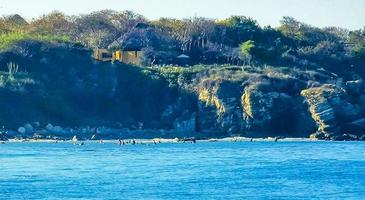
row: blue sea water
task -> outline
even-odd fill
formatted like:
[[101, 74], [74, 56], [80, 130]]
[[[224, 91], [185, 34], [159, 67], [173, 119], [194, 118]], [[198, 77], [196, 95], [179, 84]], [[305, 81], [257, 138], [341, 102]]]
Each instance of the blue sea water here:
[[68, 143], [8, 143], [0, 146], [0, 199], [176, 199], [312, 199], [365, 199], [365, 143], [359, 142], [271, 142], [237, 143], [219, 142], [221, 143], [171, 144], [118, 146], [117, 144], [104, 144], [88, 143], [84, 146], [74, 146]]

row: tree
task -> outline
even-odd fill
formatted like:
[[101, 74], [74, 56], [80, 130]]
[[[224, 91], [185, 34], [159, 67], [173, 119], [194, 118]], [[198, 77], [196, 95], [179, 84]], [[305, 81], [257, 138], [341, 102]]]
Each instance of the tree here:
[[359, 57], [357, 58], [364, 57], [365, 57], [365, 28], [362, 29], [349, 32], [348, 43], [352, 46], [351, 50], [351, 54], [355, 57]]
[[86, 46], [92, 48], [105, 48], [119, 37], [119, 33], [117, 29], [114, 25], [112, 20], [115, 13], [114, 11], [106, 10], [102, 10], [104, 11], [94, 12], [88, 15], [83, 15], [75, 19], [76, 29], [76, 35], [74, 35], [74, 40], [79, 41]]
[[217, 24], [215, 31], [215, 41], [219, 43], [220, 43], [234, 47], [238, 47], [242, 42], [249, 40], [255, 40], [260, 32], [260, 28], [257, 22], [251, 18], [250, 18], [243, 16], [233, 16], [229, 18], [224, 20], [218, 21]]
[[252, 56], [252, 52], [255, 47], [255, 42], [251, 40], [249, 40], [245, 42], [240, 45], [240, 55], [242, 60], [244, 60], [245, 64], [249, 64], [249, 65], [251, 64]]
[[136, 26], [137, 24], [142, 23], [148, 23], [146, 19], [141, 15], [135, 13], [131, 11], [125, 11], [121, 12], [109, 11], [110, 13], [110, 18], [111, 22], [118, 31], [120, 35], [119, 36], [128, 32]]
[[28, 22], [18, 14], [14, 14], [16, 15], [3, 16], [5, 17], [0, 18], [0, 33], [8, 33], [22, 30], [23, 32], [24, 27], [28, 25]]
[[41, 34], [67, 35], [71, 35], [75, 34], [75, 27], [73, 23], [70, 18], [69, 18], [62, 13], [57, 11], [56, 11], [46, 15], [44, 15], [38, 19], [35, 20], [30, 23], [28, 27], [28, 31], [32, 34]]

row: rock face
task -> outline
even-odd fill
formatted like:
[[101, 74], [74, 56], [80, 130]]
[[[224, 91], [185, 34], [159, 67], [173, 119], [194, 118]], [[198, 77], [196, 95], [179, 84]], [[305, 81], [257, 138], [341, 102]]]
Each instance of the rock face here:
[[9, 139], [4, 135], [6, 134], [0, 133], [0, 141], [6, 141]]
[[199, 105], [198, 124], [198, 130], [201, 131], [217, 133], [234, 134], [240, 133], [245, 124], [243, 117], [241, 101], [240, 100], [243, 88], [239, 82], [221, 81], [223, 80], [212, 81], [208, 80], [205, 82], [203, 81], [201, 85], [198, 89]]
[[198, 130], [219, 133], [223, 133], [227, 135], [239, 135], [249, 137], [285, 136], [292, 137], [308, 137], [310, 133], [317, 132], [310, 137], [323, 139], [344, 140], [353, 140], [358, 139], [365, 134], [365, 125], [364, 110], [364, 106], [360, 98], [363, 92], [362, 87], [358, 85], [348, 88], [337, 86], [333, 84], [325, 84], [307, 89], [303, 86], [292, 89], [288, 89], [295, 84], [289, 80], [279, 80], [271, 78], [258, 82], [250, 82], [246, 85], [244, 81], [218, 79], [214, 80], [206, 79], [202, 81], [197, 90], [199, 99], [199, 110], [197, 118], [197, 122]]
[[360, 111], [357, 105], [351, 102], [349, 97], [345, 89], [338, 87], [334, 85], [322, 85], [324, 86], [313, 88], [301, 91], [301, 95], [305, 97], [307, 104], [308, 102], [309, 110], [313, 119], [316, 123], [318, 127], [317, 136], [313, 136], [311, 137], [330, 138], [334, 136], [342, 135], [349, 131], [349, 123], [357, 126], [361, 126], [361, 120], [356, 120], [359, 116]]
[[286, 136], [303, 137], [314, 128], [314, 124], [307, 113], [300, 97], [294, 93], [282, 89], [271, 81], [269, 84], [256, 84], [246, 87], [242, 96], [242, 106], [244, 119], [246, 123], [245, 131], [251, 132], [253, 136], [258, 136], [262, 137], [269, 136], [275, 136], [279, 135]]
[[306, 137], [308, 132], [314, 130], [315, 124], [308, 113], [301, 97], [298, 95], [293, 97], [288, 91], [280, 89], [280, 83], [267, 82], [263, 84], [262, 82], [252, 83], [245, 85], [243, 81], [215, 80], [216, 81], [206, 80], [197, 89], [200, 102], [199, 107], [198, 123], [199, 130], [224, 133], [228, 135], [239, 135], [249, 137], [263, 137], [280, 135], [285, 136], [302, 137]]
[[176, 132], [183, 133], [192, 133], [196, 132], [196, 114], [193, 114], [190, 119], [183, 121], [176, 120], [174, 124], [174, 129]]

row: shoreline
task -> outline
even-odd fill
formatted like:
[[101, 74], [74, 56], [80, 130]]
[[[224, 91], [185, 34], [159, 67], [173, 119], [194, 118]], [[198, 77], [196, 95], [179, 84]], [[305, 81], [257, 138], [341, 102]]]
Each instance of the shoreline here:
[[[173, 143], [193, 143], [197, 142], [201, 143], [203, 142], [207, 143], [226, 142], [311, 142], [326, 141], [322, 140], [307, 138], [268, 138], [257, 138], [235, 137], [227, 137], [225, 138], [219, 138], [221, 139], [216, 138], [197, 140], [194, 139], [184, 140], [176, 138], [174, 139], [161, 138], [147, 139], [128, 139], [120, 140], [127, 144], [134, 140], [137, 144], [150, 144]], [[2, 143], [73, 143], [73, 140], [66, 140], [44, 139], [10, 139], [7, 141], [0, 141]], [[78, 140], [75, 144], [82, 143], [98, 143], [107, 144], [114, 143], [118, 144], [119, 140], [106, 140], [100, 139], [102, 140]]]

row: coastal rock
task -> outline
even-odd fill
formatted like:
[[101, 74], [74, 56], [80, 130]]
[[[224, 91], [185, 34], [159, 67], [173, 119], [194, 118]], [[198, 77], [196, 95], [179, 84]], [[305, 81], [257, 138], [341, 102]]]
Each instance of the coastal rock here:
[[308, 104], [311, 115], [313, 119], [316, 123], [318, 128], [318, 133], [322, 133], [332, 135], [340, 135], [343, 130], [344, 132], [344, 124], [353, 119], [358, 115], [358, 109], [352, 104], [349, 101], [345, 90], [334, 85], [322, 85], [324, 86], [313, 88], [307, 89], [302, 91], [301, 94], [306, 100]]
[[353, 81], [347, 81], [345, 85], [346, 85], [346, 90], [349, 94], [353, 95], [357, 95], [361, 94], [364, 89], [364, 84], [362, 80], [357, 80]]
[[365, 118], [359, 118], [361, 119], [357, 119], [347, 124], [346, 123], [345, 129], [348, 133], [352, 133], [357, 135], [360, 136], [361, 136], [365, 134]]
[[24, 125], [25, 130], [26, 128], [26, 133], [29, 134], [33, 132], [34, 130], [33, 126], [30, 124], [28, 123]]
[[218, 79], [219, 80], [203, 80], [197, 91], [200, 102], [197, 125], [198, 130], [205, 130], [211, 132], [220, 132], [229, 135], [238, 135], [248, 137], [258, 137], [277, 136], [277, 134], [301, 137], [306, 137], [315, 130], [315, 124], [306, 110], [305, 104], [302, 103], [303, 99], [298, 95], [292, 96], [293, 92], [290, 90], [296, 90], [301, 86], [290, 87], [291, 82], [282, 80], [273, 80], [269, 79], [259, 82], [248, 83], [244, 81], [234, 81]]
[[255, 85], [245, 88], [244, 93], [241, 98], [242, 103], [243, 115], [244, 121], [245, 119], [247, 129], [256, 132], [260, 131], [264, 131], [265, 127], [268, 127], [268, 124], [273, 120], [274, 112], [280, 112], [279, 107], [275, 108], [279, 110], [274, 111], [274, 107], [275, 101], [280, 101], [289, 103], [290, 99], [288, 95], [259, 88]]
[[204, 80], [201, 84], [198, 89], [199, 105], [199, 109], [197, 126], [199, 131], [203, 131], [202, 130], [210, 132], [234, 134], [238, 134], [242, 132], [242, 127], [244, 127], [243, 113], [242, 112], [240, 99], [243, 89], [241, 83], [237, 82], [217, 80]]
[[331, 140], [336, 141], [355, 141], [359, 140], [359, 137], [355, 135], [351, 134], [342, 134], [344, 135], [337, 136], [333, 136], [332, 135]]
[[3, 133], [0, 133], [0, 141], [7, 141], [8, 140], [7, 136]]
[[361, 119], [356, 120], [352, 122], [353, 125], [363, 129], [365, 132], [365, 118], [361, 118]]
[[7, 136], [7, 138], [12, 138], [21, 137], [21, 134], [20, 136], [19, 132], [13, 130], [9, 130], [5, 132], [5, 136]]
[[38, 133], [34, 133], [33, 137], [31, 138], [36, 139], [45, 139], [46, 137], [43, 133], [39, 132]]
[[197, 115], [193, 114], [190, 119], [182, 121], [176, 121], [174, 124], [174, 130], [181, 133], [192, 133], [196, 132], [196, 116]]
[[[255, 136], [265, 137], [266, 136], [277, 136], [277, 134], [287, 135], [291, 134], [300, 137], [306, 137], [305, 133], [312, 132], [314, 124], [310, 121], [310, 116], [306, 113], [299, 97], [292, 96], [284, 90], [280, 90], [280, 86], [275, 85], [275, 83], [270, 83], [264, 85], [256, 84], [246, 87], [241, 99], [242, 102], [243, 116], [246, 126], [246, 131], [253, 132]], [[263, 133], [262, 135], [258, 135], [257, 133]], [[283, 83], [279, 83], [279, 85], [283, 85]]]
[[45, 128], [47, 129], [45, 130], [51, 131], [52, 131], [52, 130], [54, 126], [53, 125], [49, 123], [50, 124], [47, 124]]
[[33, 122], [32, 125], [34, 128], [39, 128], [40, 126], [40, 122]]
[[54, 133], [59, 134], [63, 133], [64, 131], [64, 129], [60, 126], [54, 126], [51, 131]]
[[24, 127], [20, 127], [17, 129], [18, 133], [22, 134], [26, 134], [26, 129]]

